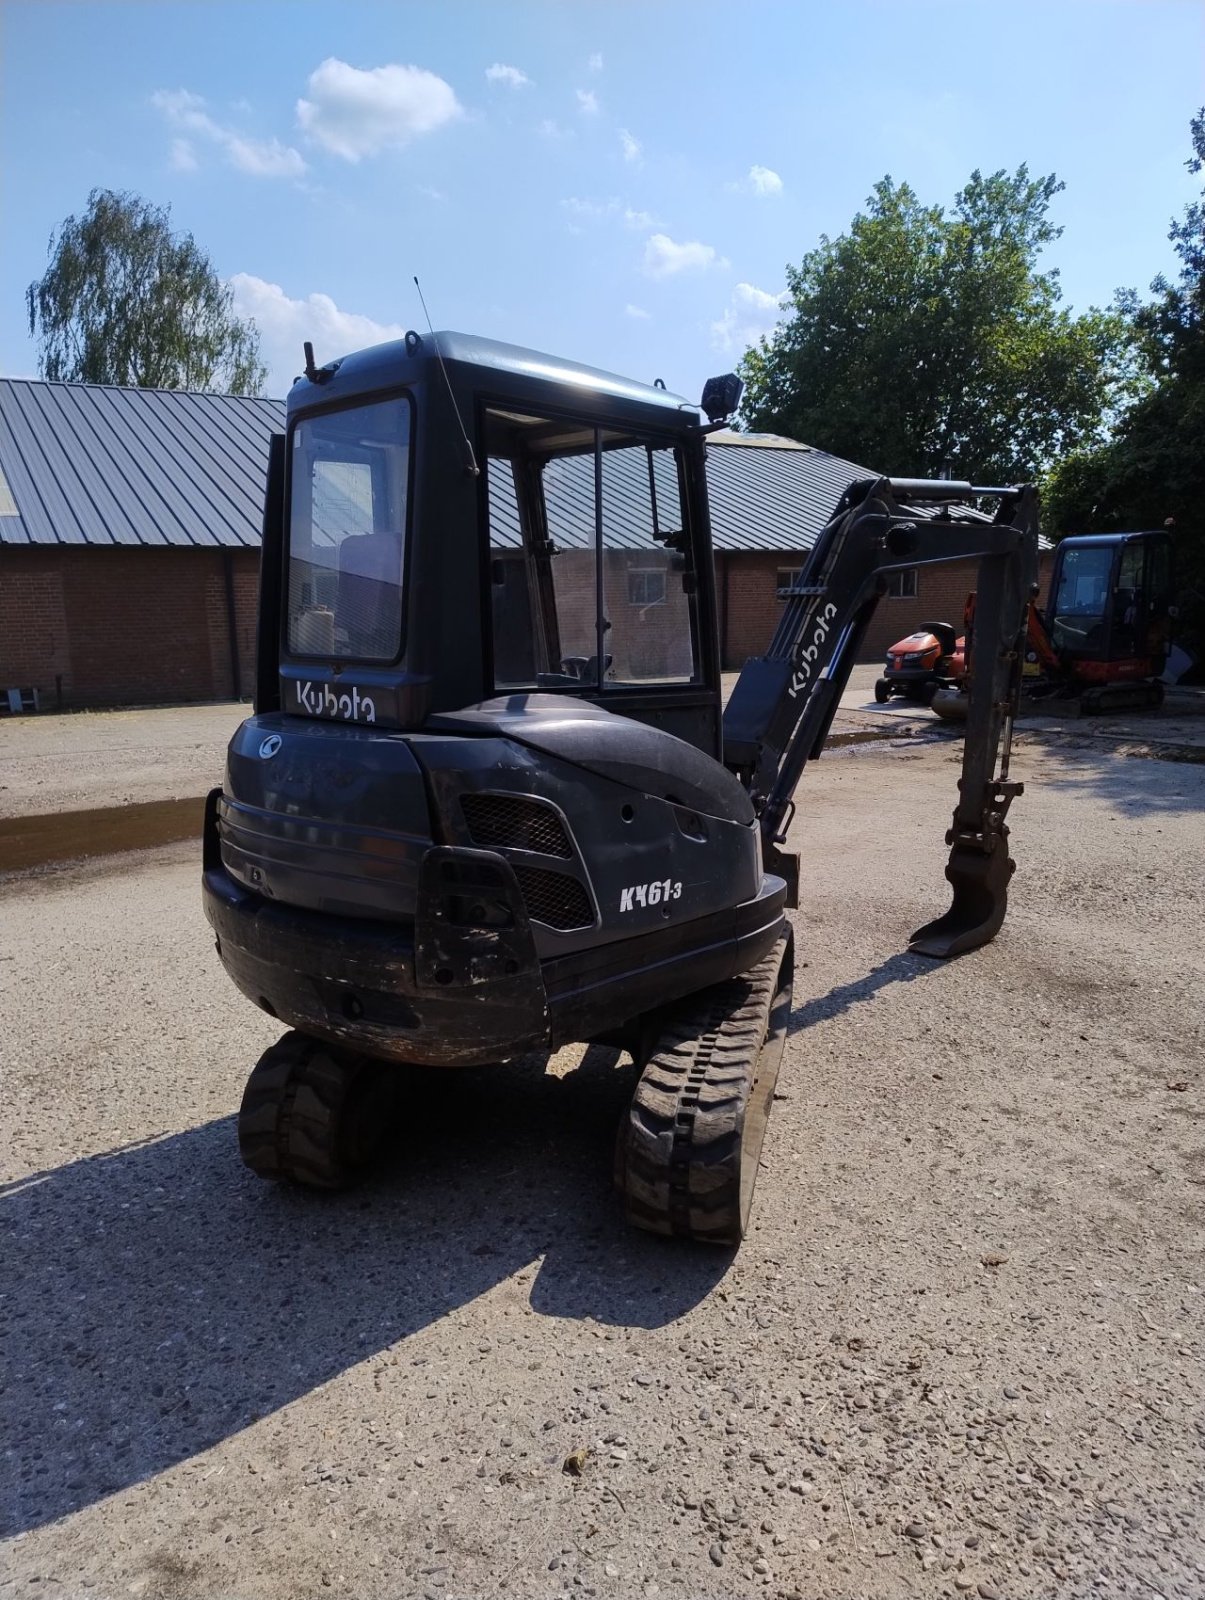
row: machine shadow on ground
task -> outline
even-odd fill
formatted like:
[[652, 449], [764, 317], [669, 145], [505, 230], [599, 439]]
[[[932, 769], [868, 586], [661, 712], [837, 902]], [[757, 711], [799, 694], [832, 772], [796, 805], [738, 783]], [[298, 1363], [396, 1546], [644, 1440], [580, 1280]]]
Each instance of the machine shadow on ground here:
[[0, 1535], [42, 1525], [193, 1457], [541, 1261], [529, 1300], [537, 1314], [649, 1328], [670, 1324], [704, 1299], [731, 1265], [732, 1254], [656, 1239], [627, 1228], [611, 1186], [612, 1134], [632, 1087], [632, 1070], [597, 1048], [563, 1078], [548, 1074], [540, 1058], [478, 1073], [454, 1072], [378, 1178], [356, 1192], [330, 1197], [262, 1185], [239, 1165], [233, 1117], [63, 1166], [0, 1190], [0, 1221], [12, 1246], [0, 1303], [7, 1479], [0, 1506]]
[[[1200, 749], [1160, 751], [1154, 746], [1151, 754], [1125, 756], [1077, 745], [1064, 746], [1052, 740], [1028, 743], [1027, 753], [1041, 757], [1051, 764], [1053, 780], [1057, 786], [1088, 795], [1112, 806], [1118, 815], [1135, 819], [1158, 814], [1191, 813], [1205, 810], [1205, 745]], [[1035, 786], [1051, 780], [1041, 772], [1035, 780]]]
[[[909, 983], [938, 971], [942, 963], [928, 957], [900, 951], [888, 958], [863, 977], [852, 982], [832, 988], [824, 995], [816, 996], [793, 1009], [789, 1027], [792, 1034], [826, 1020], [841, 1016], [857, 1005], [872, 1000], [880, 991], [897, 983]], [[807, 986], [796, 974], [796, 989]]]

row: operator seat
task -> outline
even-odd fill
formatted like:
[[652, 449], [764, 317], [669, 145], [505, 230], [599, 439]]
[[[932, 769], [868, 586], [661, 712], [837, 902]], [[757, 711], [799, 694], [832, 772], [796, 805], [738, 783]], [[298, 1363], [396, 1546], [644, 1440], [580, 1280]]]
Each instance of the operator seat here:
[[398, 533], [374, 533], [347, 536], [339, 546], [337, 619], [339, 627], [347, 632], [348, 652], [354, 656], [390, 658], [396, 653], [402, 572], [402, 540]]

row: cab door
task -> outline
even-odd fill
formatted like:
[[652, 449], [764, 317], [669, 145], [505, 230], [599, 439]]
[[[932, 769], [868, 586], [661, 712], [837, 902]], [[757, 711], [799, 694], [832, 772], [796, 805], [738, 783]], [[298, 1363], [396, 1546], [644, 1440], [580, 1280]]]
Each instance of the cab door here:
[[1165, 666], [1171, 638], [1171, 622], [1175, 596], [1171, 541], [1167, 534], [1160, 532], [1143, 536], [1141, 544], [1144, 556], [1142, 584], [1138, 606], [1137, 654], [1147, 663], [1145, 670], [1149, 675], [1158, 676]]

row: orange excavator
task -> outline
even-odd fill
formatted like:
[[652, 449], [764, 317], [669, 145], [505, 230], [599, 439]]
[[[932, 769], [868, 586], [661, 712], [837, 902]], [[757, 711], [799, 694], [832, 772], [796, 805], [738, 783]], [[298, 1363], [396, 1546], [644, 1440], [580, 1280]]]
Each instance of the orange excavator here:
[[[1163, 698], [1162, 674], [1169, 649], [1174, 596], [1171, 539], [1165, 530], [1067, 537], [1057, 546], [1047, 608], [1029, 604], [1022, 694], [1030, 700], [1076, 698], [1083, 713], [1158, 708]], [[947, 623], [924, 623], [918, 631], [890, 646], [884, 674], [875, 684], [875, 700], [881, 704], [897, 693], [929, 705], [942, 718], [959, 721], [965, 716], [974, 632], [975, 595], [968, 598], [961, 636]]]

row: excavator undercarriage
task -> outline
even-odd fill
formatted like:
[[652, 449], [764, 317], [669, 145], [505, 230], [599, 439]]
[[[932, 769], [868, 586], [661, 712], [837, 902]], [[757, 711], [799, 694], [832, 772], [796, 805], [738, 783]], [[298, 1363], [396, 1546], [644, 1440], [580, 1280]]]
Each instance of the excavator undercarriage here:
[[616, 1139], [615, 1174], [629, 1221], [652, 1232], [732, 1245], [743, 1237], [791, 1014], [795, 934], [787, 911], [806, 894], [787, 836], [802, 770], [820, 753], [868, 623], [893, 569], [972, 558], [979, 562], [976, 664], [947, 866], [952, 905], [911, 937], [913, 951], [946, 958], [990, 941], [1003, 922], [1012, 870], [1005, 816], [1021, 786], [1008, 777], [1025, 613], [1036, 576], [1037, 502], [1034, 490], [883, 479], [852, 483], [812, 549], [766, 657], [749, 662], [722, 709], [705, 466], [706, 434], [737, 404], [731, 380], [712, 380], [707, 425], [678, 396], [480, 340], [414, 336], [306, 374], [289, 397], [289, 439], [274, 441], [265, 514], [257, 706], [231, 742], [225, 784], [210, 797], [204, 833], [204, 901], [224, 966], [243, 994], [290, 1029], [251, 1072], [238, 1121], [241, 1156], [259, 1176], [333, 1189], [354, 1179], [456, 1066], [483, 1065], [576, 1041], [616, 1043], [632, 1057], [638, 1077]]

